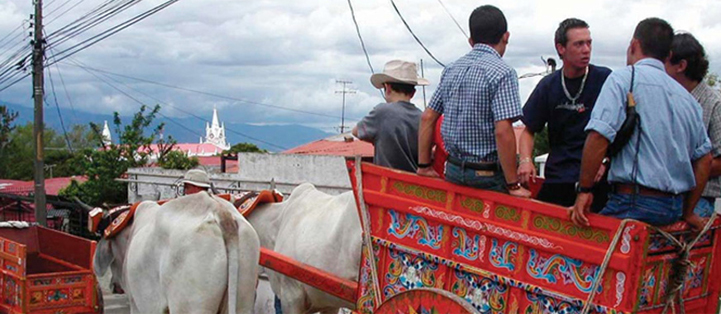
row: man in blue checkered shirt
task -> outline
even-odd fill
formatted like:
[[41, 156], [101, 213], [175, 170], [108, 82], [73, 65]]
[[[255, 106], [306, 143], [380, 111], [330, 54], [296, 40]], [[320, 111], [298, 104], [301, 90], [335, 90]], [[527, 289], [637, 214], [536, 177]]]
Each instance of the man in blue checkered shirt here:
[[440, 115], [445, 115], [440, 131], [449, 155], [445, 170], [445, 180], [458, 184], [506, 193], [517, 196], [529, 197], [531, 193], [519, 184], [516, 172], [516, 141], [512, 123], [521, 117], [522, 113], [516, 72], [501, 59], [506, 49], [510, 35], [507, 30], [507, 23], [504, 15], [497, 7], [485, 5], [475, 9], [471, 15], [469, 21], [471, 36], [469, 42], [473, 48], [470, 52], [446, 68], [443, 72], [439, 86], [422, 116], [419, 134], [419, 154], [418, 175], [438, 176], [431, 167], [431, 149], [434, 126]]

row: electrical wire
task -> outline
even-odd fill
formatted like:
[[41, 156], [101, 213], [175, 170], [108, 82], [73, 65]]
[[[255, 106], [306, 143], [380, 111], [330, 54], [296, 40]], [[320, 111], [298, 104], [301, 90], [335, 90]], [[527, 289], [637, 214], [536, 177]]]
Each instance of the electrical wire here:
[[[147, 105], [131, 95], [125, 91], [105, 80], [91, 71], [87, 69], [86, 71], [97, 79], [114, 89], [135, 102], [142, 106]], [[196, 136], [203, 136], [194, 131], [183, 124], [176, 121], [168, 117], [160, 112], [157, 113], [165, 119], [179, 126], [190, 133]]]
[[[73, 46], [55, 54], [53, 62], [43, 65], [48, 67], [89, 47], [100, 41], [105, 39], [123, 30], [164, 9], [179, 0], [169, 0], [153, 8], [102, 32]], [[0, 92], [5, 90], [30, 75], [27, 73], [17, 80], [12, 81], [17, 74], [16, 72], [9, 77], [5, 77], [11, 68], [7, 65], [19, 60], [23, 61], [21, 53], [24, 51], [20, 51], [0, 65], [0, 69], [5, 68], [4, 72], [0, 72], [0, 85], [6, 82], [11, 81], [11, 83], [0, 88]], [[112, 0], [109, 0], [93, 11], [98, 11], [112, 2]], [[125, 4], [134, 4], [141, 0], [131, 0], [123, 2]], [[58, 32], [56, 32], [47, 37], [46, 40], [54, 38], [53, 34], [57, 36]], [[51, 48], [59, 43], [56, 42], [45, 47]]]
[[[153, 100], [159, 103], [167, 106], [189, 115], [193, 117], [202, 121], [207, 122], [205, 118], [199, 116], [189, 111], [184, 110], [176, 106], [167, 103], [155, 97], [149, 95], [143, 92], [133, 88], [109, 76], [109, 74], [102, 74], [107, 78], [119, 84], [123, 85], [127, 88], [132, 90]], [[257, 142], [266, 144], [283, 150], [287, 150], [288, 148], [266, 141], [265, 141], [226, 127], [226, 131], [239, 135]], [[82, 66], [79, 61], [73, 60], [68, 61], [75, 62], [77, 66]]]
[[375, 72], [373, 68], [365, 45], [359, 29], [359, 26], [356, 19], [354, 10], [352, 5], [351, 0], [347, 0], [350, 10], [353, 22], [355, 26], [356, 32], [360, 42], [361, 46], [366, 58], [367, 63], [371, 71], [371, 74], [374, 74]]
[[468, 39], [469, 37], [463, 28], [458, 22], [445, 5], [442, 1], [443, 0], [437, 0], [438, 2], [443, 8], [447, 14], [453, 21], [458, 28], [464, 36], [465, 39]]
[[[172, 85], [126, 75], [116, 73], [91, 67], [84, 67], [85, 68], [98, 72], [105, 73], [116, 76], [130, 79], [151, 84], [165, 87], [180, 90], [228, 100], [231, 100], [239, 102], [278, 109], [294, 112], [336, 119], [342, 118], [338, 116], [302, 110], [275, 105], [267, 104], [239, 98], [208, 92], [198, 90], [189, 88]], [[67, 65], [83, 68], [82, 66], [63, 62]], [[350, 121], [358, 121], [357, 119]]]
[[395, 3], [394, 0], [390, 0], [391, 3], [395, 11], [407, 29], [411, 34], [416, 41], [425, 51], [434, 61], [440, 65], [440, 66], [445, 67], [445, 65], [438, 60], [426, 47], [420, 40], [412, 30], [407, 22], [400, 12]]
[[[76, 125], [77, 123], [77, 117], [74, 106], [69, 94], [63, 77], [60, 71], [58, 64], [56, 62], [55, 67], [56, 71], [59, 77], [65, 93], [65, 95], [68, 101], [69, 106], [70, 104], [71, 111], [73, 115], [73, 120]], [[54, 52], [51, 47], [48, 51], [51, 52], [51, 57], [54, 57]], [[52, 68], [48, 67], [48, 71], [50, 72]], [[45, 32], [43, 28], [43, 32], [45, 35]]]
[[51, 65], [75, 54], [93, 45], [98, 42], [103, 40], [125, 29], [166, 8], [180, 0], [169, 0], [161, 4], [150, 10], [136, 16], [105, 31], [71, 47], [61, 51], [58, 53], [59, 57], [56, 54], [56, 58]]
[[55, 102], [55, 106], [58, 114], [61, 126], [68, 148], [69, 149], [71, 153], [74, 153], [72, 146], [65, 127], [61, 111], [59, 107], [59, 103], [57, 99], [56, 93], [51, 71], [48, 71], [49, 78], [51, 85], [51, 90], [53, 98]]

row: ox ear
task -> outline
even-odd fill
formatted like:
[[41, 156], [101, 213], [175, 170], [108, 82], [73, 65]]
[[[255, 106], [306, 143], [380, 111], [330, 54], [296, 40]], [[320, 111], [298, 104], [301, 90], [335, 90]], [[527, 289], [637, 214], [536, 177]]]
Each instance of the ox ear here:
[[97, 244], [95, 253], [94, 258], [94, 270], [95, 274], [99, 277], [105, 275], [106, 271], [110, 266], [114, 259], [109, 240], [103, 238]]

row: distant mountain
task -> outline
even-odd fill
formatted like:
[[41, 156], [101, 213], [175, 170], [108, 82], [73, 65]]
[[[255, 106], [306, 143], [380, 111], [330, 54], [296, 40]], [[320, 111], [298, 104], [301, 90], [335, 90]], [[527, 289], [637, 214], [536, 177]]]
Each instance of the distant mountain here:
[[[231, 145], [242, 142], [247, 142], [255, 144], [259, 147], [274, 152], [282, 151], [288, 149], [333, 135], [329, 133], [313, 128], [295, 124], [283, 125], [255, 125], [240, 123], [225, 123], [227, 140]], [[165, 121], [164, 134], [171, 135], [180, 143], [198, 143], [201, 136], [205, 136], [205, 122], [195, 118], [188, 118], [167, 120], [160, 116], [156, 118], [159, 123]], [[87, 124], [91, 122], [101, 124], [107, 120], [112, 130], [112, 114], [103, 115], [77, 111], [73, 112], [69, 109], [60, 109], [66, 129], [75, 124]], [[33, 121], [33, 108], [0, 101], [0, 105], [4, 105], [13, 111], [18, 112], [17, 124], [25, 124]], [[62, 132], [60, 120], [56, 108], [46, 106], [44, 113], [46, 127]], [[132, 117], [128, 116], [121, 116], [122, 122], [129, 122]]]

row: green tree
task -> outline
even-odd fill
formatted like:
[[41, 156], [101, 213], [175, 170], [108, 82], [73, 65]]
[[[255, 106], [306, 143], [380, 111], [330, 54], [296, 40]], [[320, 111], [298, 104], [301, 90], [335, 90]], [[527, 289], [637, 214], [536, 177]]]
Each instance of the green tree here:
[[194, 168], [199, 165], [199, 161], [197, 157], [189, 157], [181, 151], [173, 150], [166, 153], [163, 158], [158, 160], [158, 165], [165, 169], [173, 169], [186, 170]]
[[250, 152], [267, 153], [268, 151], [264, 149], [257, 147], [257, 145], [250, 143], [239, 143], [234, 145], [229, 149], [222, 152], [224, 154], [230, 154], [228, 153], [236, 154], [240, 152]]
[[[117, 112], [115, 112], [113, 122], [118, 144], [103, 145], [99, 140], [100, 149], [84, 149], [81, 162], [87, 181], [82, 183], [74, 181], [65, 189], [60, 192], [61, 196], [70, 197], [76, 196], [86, 203], [97, 207], [104, 203], [111, 204], [127, 203], [127, 183], [114, 180], [123, 176], [129, 168], [147, 166], [151, 152], [150, 145], [159, 138], [163, 127], [162, 123], [154, 128], [146, 135], [146, 130], [150, 128], [160, 108], [157, 104], [149, 113], [146, 106], [142, 106], [139, 112], [134, 115], [132, 121], [128, 124], [123, 125]], [[95, 133], [100, 134], [100, 126], [91, 123], [91, 128]]]
[[534, 141], [534, 148], [533, 155], [534, 157], [545, 154], [550, 152], [550, 147], [548, 137], [548, 128], [546, 125], [543, 130], [535, 134]]
[[18, 114], [9, 110], [8, 110], [6, 106], [0, 106], [0, 178], [8, 178], [7, 173], [10, 164], [8, 162], [8, 156], [11, 150], [9, 149], [11, 137], [11, 134], [15, 128], [13, 121], [17, 118]]

